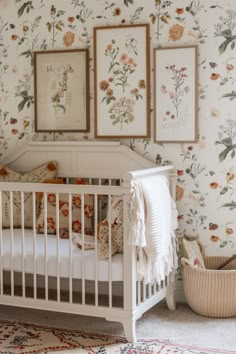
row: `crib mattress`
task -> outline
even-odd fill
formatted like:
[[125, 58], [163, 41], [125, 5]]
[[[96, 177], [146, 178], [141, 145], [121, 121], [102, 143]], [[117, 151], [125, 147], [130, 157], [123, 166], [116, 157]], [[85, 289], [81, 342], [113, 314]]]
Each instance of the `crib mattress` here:
[[[88, 280], [95, 280], [95, 269], [98, 269], [98, 281], [109, 281], [109, 261], [98, 258], [98, 261], [96, 265], [95, 250], [86, 250], [84, 253], [84, 278]], [[47, 264], [48, 276], [57, 276], [57, 269], [58, 265], [57, 260], [57, 239], [55, 235], [48, 235], [47, 242], [47, 248], [48, 260]], [[25, 272], [33, 274], [34, 270], [33, 239], [32, 230], [25, 230], [24, 255], [24, 262]], [[60, 277], [69, 278], [70, 275], [69, 240], [59, 239], [60, 255], [59, 268], [60, 270]], [[22, 231], [17, 229], [14, 230], [13, 255], [13, 269], [17, 272], [22, 272]], [[45, 275], [45, 236], [41, 234], [36, 236], [36, 273], [40, 275]], [[11, 270], [11, 237], [10, 230], [3, 230], [2, 245], [2, 262], [4, 270]], [[82, 262], [83, 260], [82, 251], [78, 249], [72, 244], [72, 277], [76, 279], [82, 279]], [[123, 281], [123, 254], [117, 254], [112, 257], [112, 281]]]

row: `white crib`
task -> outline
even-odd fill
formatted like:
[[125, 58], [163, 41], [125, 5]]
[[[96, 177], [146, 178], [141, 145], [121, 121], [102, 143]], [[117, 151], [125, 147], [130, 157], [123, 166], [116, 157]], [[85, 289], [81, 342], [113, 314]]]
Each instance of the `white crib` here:
[[[146, 285], [136, 279], [136, 249], [131, 244], [128, 238], [129, 230], [127, 203], [131, 190], [131, 180], [137, 180], [142, 177], [163, 174], [170, 180], [171, 195], [175, 198], [175, 172], [172, 166], [157, 167], [128, 148], [116, 142], [33, 142], [15, 156], [0, 163], [23, 173], [49, 160], [57, 160], [59, 168], [58, 175], [67, 179], [78, 177], [88, 178], [90, 185], [22, 183], [0, 182], [0, 208], [2, 204], [2, 193], [9, 192], [11, 207], [13, 212], [13, 200], [12, 196], [15, 191], [19, 192], [22, 198], [21, 211], [22, 228], [14, 229], [12, 216], [10, 228], [6, 230], [2, 228], [2, 211], [0, 215], [0, 303], [2, 304], [92, 316], [102, 317], [112, 321], [120, 321], [123, 325], [126, 337], [130, 341], [136, 341], [135, 323], [146, 311], [166, 297], [168, 309], [175, 310], [174, 294], [175, 286], [174, 278], [172, 274], [159, 284], [155, 283]], [[84, 250], [83, 244], [81, 250], [75, 250], [72, 241], [72, 231], [69, 227], [69, 240], [60, 239], [58, 232], [56, 236], [48, 235], [46, 231], [43, 235], [37, 236], [35, 225], [35, 202], [32, 207], [34, 229], [29, 230], [24, 228], [24, 194], [31, 191], [34, 202], [36, 192], [42, 192], [45, 198], [48, 193], [53, 193], [57, 196], [62, 193], [68, 194], [69, 202], [74, 194], [81, 194], [82, 208], [84, 208], [83, 197], [88, 194], [93, 196], [95, 210], [94, 215], [95, 250]], [[109, 258], [104, 260], [99, 258], [97, 254], [97, 225], [99, 217], [99, 202], [101, 195], [108, 196], [109, 204], [112, 195], [122, 196], [124, 203], [124, 253], [111, 256], [111, 241], [109, 245]], [[82, 229], [82, 238], [84, 243], [84, 229]], [[108, 181], [107, 185], [102, 185], [104, 180]], [[112, 231], [109, 227], [109, 239]], [[96, 185], [91, 184], [95, 181]]]

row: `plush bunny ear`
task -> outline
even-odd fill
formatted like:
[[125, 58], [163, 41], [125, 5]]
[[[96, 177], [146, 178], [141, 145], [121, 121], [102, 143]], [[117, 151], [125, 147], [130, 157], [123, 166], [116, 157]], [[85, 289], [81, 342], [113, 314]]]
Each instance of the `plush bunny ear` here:
[[[122, 197], [118, 196], [113, 196], [111, 200], [111, 210], [109, 213], [109, 205], [108, 207], [107, 216], [107, 220], [112, 224], [119, 222], [117, 223], [122, 223], [123, 221], [123, 201]], [[110, 219], [109, 217], [110, 215]]]

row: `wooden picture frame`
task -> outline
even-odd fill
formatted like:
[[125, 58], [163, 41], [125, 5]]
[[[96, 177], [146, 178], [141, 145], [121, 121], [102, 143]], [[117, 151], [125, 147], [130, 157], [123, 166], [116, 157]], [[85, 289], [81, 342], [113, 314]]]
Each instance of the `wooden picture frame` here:
[[159, 143], [190, 143], [197, 141], [197, 116], [198, 112], [197, 75], [197, 46], [189, 46], [185, 47], [171, 47], [154, 49], [154, 132], [154, 142]]
[[34, 52], [34, 83], [35, 105], [35, 132], [89, 132], [89, 109], [90, 105], [89, 100], [89, 51], [86, 49], [64, 50]]
[[106, 26], [94, 28], [94, 89], [95, 97], [94, 101], [95, 121], [95, 138], [146, 138], [150, 137], [150, 57], [149, 34], [149, 24], [137, 24], [139, 25]]

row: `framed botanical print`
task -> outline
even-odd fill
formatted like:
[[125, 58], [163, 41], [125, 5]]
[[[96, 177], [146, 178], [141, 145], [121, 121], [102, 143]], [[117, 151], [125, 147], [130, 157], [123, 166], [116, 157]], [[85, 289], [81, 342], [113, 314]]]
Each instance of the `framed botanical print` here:
[[85, 132], [89, 131], [89, 54], [88, 49], [76, 49], [74, 50], [46, 51], [34, 53], [34, 78], [35, 100], [35, 132]]
[[177, 47], [154, 49], [154, 118], [155, 132], [154, 141], [163, 143], [196, 142], [197, 138], [197, 114], [198, 110], [197, 87], [197, 46], [190, 46], [188, 47]]
[[146, 138], [150, 136], [150, 77], [149, 28], [148, 24], [101, 27], [94, 27], [94, 66], [95, 116], [95, 138]]

